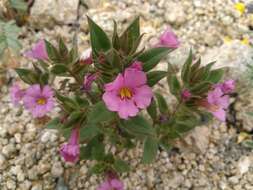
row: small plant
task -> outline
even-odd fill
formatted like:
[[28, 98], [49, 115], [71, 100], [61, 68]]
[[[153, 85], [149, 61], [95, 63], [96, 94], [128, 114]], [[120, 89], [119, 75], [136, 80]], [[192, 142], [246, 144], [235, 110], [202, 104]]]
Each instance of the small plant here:
[[[37, 60], [33, 65], [33, 69], [17, 68], [16, 71], [20, 79], [26, 84], [27, 88], [22, 88], [16, 83], [11, 89], [12, 102], [16, 105], [23, 103], [24, 107], [36, 118], [41, 118], [45, 116], [57, 105], [61, 108], [60, 114], [45, 126], [50, 129], [57, 129], [68, 139], [68, 143], [63, 144], [60, 149], [60, 153], [65, 161], [74, 163], [80, 160], [96, 160], [95, 164], [90, 168], [90, 172], [97, 174], [105, 173], [107, 179], [98, 189], [102, 190], [111, 189], [123, 189], [123, 184], [119, 179], [119, 173], [130, 171], [130, 164], [111, 152], [111, 146], [119, 150], [135, 148], [137, 140], [143, 143], [143, 154], [141, 162], [145, 164], [151, 163], [156, 157], [159, 146], [168, 152], [176, 139], [180, 138], [195, 127], [202, 124], [204, 120], [209, 120], [212, 114], [221, 121], [225, 121], [229, 100], [228, 94], [234, 90], [234, 82], [230, 80], [219, 84], [223, 74], [223, 69], [212, 69], [214, 63], [210, 63], [205, 66], [201, 66], [200, 59], [195, 61], [191, 51], [183, 66], [180, 78], [173, 72], [172, 65], [168, 64], [168, 70], [153, 70], [159, 62], [180, 45], [178, 40], [174, 33], [169, 29], [164, 32], [157, 41], [156, 45], [150, 49], [140, 49], [139, 45], [143, 36], [140, 32], [139, 18], [135, 19], [120, 36], [117, 32], [117, 23], [114, 23], [114, 29], [111, 40], [101, 27], [88, 18], [90, 33], [91, 51], [84, 56], [78, 57], [76, 43], [69, 50], [60, 37], [57, 46], [43, 40], [38, 42], [33, 49], [24, 55]], [[167, 101], [168, 97], [153, 89], [162, 78], [166, 78], [171, 93], [176, 97], [177, 104], [169, 105]], [[57, 76], [61, 80], [60, 85], [55, 85], [54, 80]]]

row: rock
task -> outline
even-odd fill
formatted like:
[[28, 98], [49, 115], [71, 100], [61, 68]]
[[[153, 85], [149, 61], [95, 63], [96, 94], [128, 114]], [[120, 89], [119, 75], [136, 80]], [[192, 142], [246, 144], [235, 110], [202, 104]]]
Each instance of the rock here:
[[9, 157], [16, 152], [16, 148], [15, 148], [14, 144], [9, 144], [5, 146], [4, 146], [2, 150], [2, 153], [8, 158]]
[[24, 182], [20, 184], [20, 189], [22, 190], [26, 190], [31, 189], [29, 188], [33, 185], [32, 184], [30, 181], [26, 180]]
[[46, 131], [42, 134], [41, 138], [41, 142], [44, 143], [55, 142], [57, 140], [57, 136], [54, 132], [56, 131], [54, 130], [44, 130]]
[[64, 170], [60, 162], [57, 162], [53, 164], [51, 170], [51, 174], [52, 172], [53, 177], [59, 177], [63, 174]]
[[5, 156], [0, 153], [0, 170], [4, 170], [7, 166], [7, 162], [5, 157], [3, 157]]
[[32, 25], [37, 28], [50, 27], [51, 27], [57, 23], [63, 23], [67, 24], [69, 23], [73, 23], [77, 17], [77, 12], [79, 1], [80, 0], [56, 0], [58, 1], [52, 0], [47, 0], [39, 1], [41, 0], [36, 0], [33, 5], [30, 12], [30, 19], [29, 19]]
[[180, 173], [176, 172], [175, 171], [172, 175], [172, 177], [168, 177], [166, 181], [166, 186], [173, 188], [177, 188], [178, 187], [182, 184], [184, 183], [184, 178]]
[[170, 11], [166, 11], [164, 16], [165, 20], [171, 24], [173, 24], [179, 26], [183, 24], [186, 20], [187, 17], [186, 16], [184, 8], [182, 5], [183, 4], [168, 2], [166, 5], [166, 9]]
[[247, 63], [248, 65], [252, 60], [253, 49], [249, 46], [241, 44], [241, 42], [237, 40], [231, 41], [233, 42], [223, 44], [221, 47], [216, 47], [208, 50], [204, 56], [202, 58], [202, 62], [203, 64], [207, 64], [213, 61], [217, 61], [216, 62], [214, 66], [216, 68], [228, 67], [229, 68], [228, 77], [238, 78], [242, 78], [241, 74], [246, 71], [247, 67]]
[[42, 187], [42, 185], [40, 184], [36, 184], [32, 186], [31, 190], [43, 190]]
[[240, 158], [237, 164], [238, 172], [239, 170], [240, 175], [242, 175], [247, 172], [248, 172], [249, 168], [252, 164], [252, 160], [247, 156], [244, 156]]
[[198, 152], [205, 153], [208, 147], [209, 143], [210, 134], [210, 130], [208, 126], [200, 126], [202, 127], [197, 127], [192, 130], [183, 140], [178, 140], [176, 143], [176, 147], [180, 148], [183, 151], [190, 151], [192, 150]]
[[87, 0], [83, 1], [88, 7], [89, 8], [95, 8], [100, 6], [101, 2], [101, 0]]
[[15, 181], [11, 180], [8, 180], [6, 183], [7, 188], [12, 190], [16, 189], [16, 185]]
[[4, 138], [4, 136], [5, 138], [7, 134], [7, 130], [4, 128], [0, 127], [0, 137]]
[[40, 163], [38, 166], [38, 170], [39, 174], [44, 174], [50, 170], [51, 166], [49, 163]]

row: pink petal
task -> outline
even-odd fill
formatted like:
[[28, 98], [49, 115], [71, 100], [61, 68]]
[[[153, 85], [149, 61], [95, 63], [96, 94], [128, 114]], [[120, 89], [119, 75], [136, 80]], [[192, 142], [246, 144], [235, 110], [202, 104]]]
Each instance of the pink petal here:
[[146, 85], [136, 88], [135, 89], [135, 93], [133, 97], [134, 100], [136, 105], [137, 105], [137, 107], [142, 109], [145, 108], [150, 105], [153, 95], [153, 93], [150, 87]]
[[147, 80], [146, 75], [143, 71], [135, 70], [137, 69], [127, 68], [124, 73], [124, 81], [126, 86], [131, 87], [136, 87], [146, 84]]
[[42, 91], [42, 95], [45, 97], [51, 97], [55, 94], [54, 93], [51, 87], [47, 85], [43, 87]]
[[216, 111], [211, 113], [215, 116], [213, 117], [215, 117], [219, 120], [223, 122], [225, 122], [226, 118], [226, 111], [224, 109], [220, 108]]
[[129, 68], [138, 69], [136, 70], [142, 71], [143, 67], [142, 68], [143, 63], [139, 61], [136, 60], [136, 62], [135, 60]]
[[118, 115], [119, 113], [120, 118], [124, 119], [128, 119], [129, 116], [133, 117], [136, 116], [139, 111], [135, 104], [134, 104], [133, 100], [121, 100], [119, 106]]
[[122, 75], [123, 74], [118, 74], [118, 75], [114, 81], [105, 85], [105, 91], [117, 90], [121, 88], [124, 84], [124, 79]]
[[123, 184], [120, 180], [116, 179], [112, 179], [110, 182], [113, 189], [114, 188], [118, 190], [123, 190], [124, 185]]
[[111, 190], [111, 186], [109, 182], [108, 181], [107, 179], [106, 181], [101, 184], [97, 189], [98, 190]]
[[217, 104], [217, 99], [218, 101], [223, 94], [222, 90], [218, 87], [216, 87], [213, 91], [209, 92], [208, 95], [207, 99], [209, 104]]
[[118, 111], [119, 109], [119, 105], [121, 100], [120, 99], [117, 95], [115, 91], [111, 91], [113, 92], [106, 92], [104, 93], [102, 98], [105, 103], [107, 107], [110, 111]]
[[178, 48], [180, 44], [180, 43], [177, 38], [177, 37], [173, 31], [169, 28], [167, 28], [162, 34], [159, 39], [159, 44], [158, 42], [157, 47], [163, 47], [174, 48]]

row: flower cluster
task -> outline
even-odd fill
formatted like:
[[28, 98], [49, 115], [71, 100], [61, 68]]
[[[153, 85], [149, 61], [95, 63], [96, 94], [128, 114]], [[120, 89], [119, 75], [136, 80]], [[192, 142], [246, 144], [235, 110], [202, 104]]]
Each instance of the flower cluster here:
[[[105, 144], [119, 149], [135, 147], [135, 141], [141, 141], [143, 145], [143, 151], [142, 162], [146, 164], [151, 163], [155, 158], [160, 146], [168, 152], [175, 140], [188, 132], [195, 127], [202, 124], [202, 118], [210, 112], [213, 116], [222, 121], [226, 121], [226, 111], [229, 106], [229, 95], [235, 90], [235, 83], [233, 79], [220, 83], [223, 73], [223, 69], [212, 69], [213, 63], [202, 66], [200, 60], [193, 61], [193, 56], [191, 51], [181, 70], [180, 74], [176, 72], [171, 64], [167, 62], [168, 70], [155, 70], [156, 65], [171, 52], [181, 45], [177, 37], [169, 27], [158, 37], [155, 44], [149, 49], [142, 49], [138, 48], [142, 38], [139, 26], [139, 18], [135, 19], [122, 34], [118, 35], [116, 22], [111, 40], [107, 35], [95, 22], [88, 18], [91, 47], [85, 51], [79, 56], [75, 42], [70, 49], [60, 37], [57, 47], [46, 40], [41, 40], [30, 50], [23, 54], [28, 58], [32, 58], [33, 64], [33, 69], [15, 68], [20, 78], [28, 87], [22, 89], [16, 82], [10, 89], [11, 100], [15, 106], [22, 104], [35, 118], [41, 118], [51, 111], [57, 105], [60, 109], [59, 116], [52, 119], [45, 125], [49, 128], [59, 129], [68, 141], [60, 147], [59, 152], [65, 162], [75, 163], [83, 159], [96, 161], [90, 170], [94, 174], [106, 173], [107, 179], [98, 188], [98, 190], [123, 190], [124, 186], [116, 173], [126, 172], [130, 169], [128, 163], [112, 153], [110, 149], [105, 148]], [[176, 105], [168, 105], [169, 97], [161, 92], [161, 87], [154, 88], [163, 78], [167, 78], [170, 93], [177, 99]], [[54, 81], [57, 77], [59, 82], [55, 85]], [[142, 114], [145, 110], [147, 114]]]

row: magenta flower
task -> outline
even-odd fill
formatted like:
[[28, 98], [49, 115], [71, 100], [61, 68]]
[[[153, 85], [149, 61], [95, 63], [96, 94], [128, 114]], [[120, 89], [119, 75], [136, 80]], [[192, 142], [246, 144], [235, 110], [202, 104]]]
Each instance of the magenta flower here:
[[98, 190], [124, 190], [124, 188], [123, 181], [122, 183], [119, 179], [115, 178], [110, 179], [110, 178], [108, 179], [101, 184], [97, 189]]
[[187, 89], [186, 89], [182, 91], [181, 96], [183, 101], [188, 101], [191, 97], [192, 96], [191, 92]]
[[11, 102], [16, 106], [19, 105], [20, 102], [25, 94], [25, 90], [22, 90], [18, 84], [16, 82], [10, 89]]
[[139, 111], [139, 109], [143, 109], [149, 106], [151, 102], [153, 95], [151, 88], [146, 84], [147, 80], [146, 74], [142, 71], [132, 68], [127, 68], [123, 74], [119, 74], [114, 81], [105, 85], [105, 92], [103, 95], [103, 100], [110, 111], [118, 112], [119, 117], [123, 119], [128, 119], [128, 117], [132, 117], [136, 116]]
[[75, 128], [71, 130], [73, 131], [72, 132], [70, 137], [68, 143], [63, 144], [60, 149], [60, 153], [62, 157], [63, 157], [66, 162], [70, 162], [75, 163], [79, 158], [80, 153], [79, 136], [79, 128]]
[[27, 89], [23, 98], [24, 105], [26, 109], [27, 109], [32, 113], [33, 117], [39, 118], [44, 116], [53, 109], [55, 103], [53, 97], [54, 93], [52, 89], [47, 85], [43, 87], [42, 87], [38, 84], [36, 84], [31, 86]]
[[142, 68], [143, 63], [139, 61], [134, 61], [130, 67], [129, 68], [137, 69], [138, 70], [142, 71], [143, 67]]
[[159, 38], [159, 41], [157, 45], [155, 46], [160, 47], [165, 47], [172, 48], [174, 49], [179, 47], [180, 43], [178, 40], [178, 39], [174, 32], [169, 28], [167, 28], [162, 34]]
[[233, 91], [235, 88], [235, 81], [231, 79], [224, 82], [225, 83], [216, 84], [215, 87], [217, 87], [221, 88], [221, 89], [224, 94], [228, 94], [232, 92], [233, 92]]
[[215, 117], [221, 121], [225, 121], [226, 117], [226, 109], [228, 108], [229, 104], [229, 97], [223, 93], [221, 89], [218, 87], [217, 86], [214, 90], [208, 93], [207, 102], [207, 103], [205, 106], [213, 115]]
[[32, 49], [32, 50], [26, 52], [23, 54], [27, 57], [40, 60], [46, 60], [48, 59], [48, 55], [46, 49], [45, 41], [43, 40], [39, 40]]
[[97, 73], [92, 73], [94, 74], [88, 73], [87, 73], [84, 78], [83, 89], [86, 91], [90, 91], [91, 90], [91, 86], [94, 80], [95, 81], [97, 78]]
[[80, 63], [85, 65], [85, 64], [89, 65], [93, 63], [92, 54], [92, 52], [90, 48], [88, 49], [82, 53], [80, 59]]

